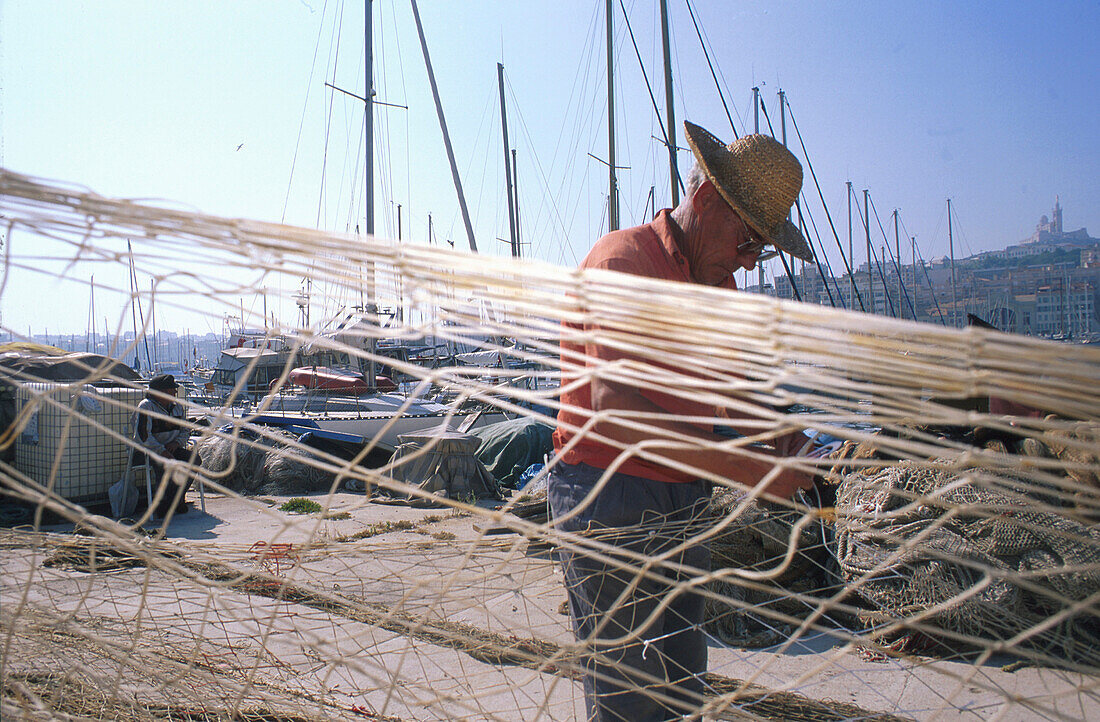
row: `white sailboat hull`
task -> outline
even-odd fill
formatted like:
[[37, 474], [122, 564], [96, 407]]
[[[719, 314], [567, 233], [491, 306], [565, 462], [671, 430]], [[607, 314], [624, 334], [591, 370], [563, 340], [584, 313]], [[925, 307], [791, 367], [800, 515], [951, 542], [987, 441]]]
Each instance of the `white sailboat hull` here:
[[506, 420], [508, 416], [497, 410], [456, 412], [447, 405], [420, 399], [410, 399], [395, 393], [355, 397], [270, 397], [256, 407], [226, 409], [208, 417], [212, 425], [219, 426], [231, 421], [281, 428], [300, 434], [312, 431], [338, 435], [345, 441], [353, 443], [372, 443], [381, 448], [393, 451], [399, 444], [401, 435], [445, 426], [450, 429], [475, 428]]

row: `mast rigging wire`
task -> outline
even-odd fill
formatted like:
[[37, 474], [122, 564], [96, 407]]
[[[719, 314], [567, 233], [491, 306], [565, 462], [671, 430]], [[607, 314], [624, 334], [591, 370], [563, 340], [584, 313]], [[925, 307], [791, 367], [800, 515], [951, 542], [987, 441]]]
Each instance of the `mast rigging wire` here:
[[801, 295], [794, 280], [794, 275], [787, 261], [784, 253], [780, 252], [779, 251], [778, 256], [781, 261], [787, 277], [791, 284], [792, 290], [795, 300], [802, 302]]
[[[890, 249], [889, 240], [886, 235], [872, 198], [868, 196], [869, 199], [885, 243], [885, 247], [893, 263], [899, 279], [903, 279], [899, 262], [900, 259], [894, 259], [893, 251]], [[912, 303], [908, 296], [908, 293], [903, 282], [901, 284], [902, 293], [905, 298], [915, 319], [916, 316], [915, 311]], [[902, 299], [898, 298], [898, 304], [899, 310], [902, 305]], [[886, 287], [885, 279], [884, 282], [884, 287]]]
[[[317, 228], [322, 227], [322, 210], [325, 204], [325, 193], [327, 181], [328, 155], [333, 117], [335, 96], [330, 92], [328, 107], [325, 120], [325, 129], [320, 182], [318, 190], [318, 201], [317, 212], [314, 223]], [[334, 32], [330, 39], [330, 66], [332, 71], [331, 80], [331, 85], [336, 88], [336, 69], [338, 62], [340, 43], [339, 43], [343, 22], [334, 17]]]
[[718, 80], [709, 52], [699, 25], [695, 16], [691, 0], [684, 0], [690, 15], [713, 80], [724, 110], [731, 127], [735, 140], [740, 138], [735, 124], [730, 113], [726, 99]]
[[[135, 264], [131, 242], [127, 238], [128, 257], [130, 272], [131, 293], [133, 298], [132, 311], [136, 305], [137, 313], [141, 320], [142, 336], [146, 359], [147, 368], [152, 369], [152, 361], [149, 348], [148, 338], [145, 332], [146, 328], [145, 317], [142, 309], [138, 287]], [[137, 332], [135, 323], [135, 335]]]
[[[672, 145], [669, 139], [667, 130], [661, 117], [659, 109], [642, 60], [623, 0], [618, 0], [623, 13], [625, 22], [639, 65], [651, 102], [663, 138], [663, 142], [666, 148], [671, 148]], [[684, 185], [677, 168], [676, 176], [676, 180], [681, 191], [684, 192]]]
[[[801, 296], [797, 288], [793, 273], [790, 268], [783, 252], [777, 248], [777, 254], [782, 263], [784, 270], [792, 288], [793, 293], [796, 299], [801, 301]], [[769, 133], [775, 140], [775, 133], [762, 96], [758, 96], [761, 109], [762, 109], [769, 128]], [[811, 247], [811, 253], [813, 253], [812, 245]], [[763, 288], [760, 292], [763, 293]]]
[[[827, 275], [823, 280], [826, 286], [828, 285], [828, 278], [832, 279], [833, 283], [841, 302], [841, 307], [847, 309], [847, 304], [844, 300], [843, 296], [840, 292], [836, 277], [833, 273], [829, 259], [820, 236], [820, 232], [806, 202], [804, 193], [802, 193], [802, 203], [799, 207], [799, 213], [804, 206], [806, 210], [806, 217], [809, 219], [814, 235], [821, 250], [821, 254], [824, 259]], [[832, 300], [831, 293], [829, 298]], [[835, 308], [835, 301], [833, 305]]]
[[[593, 113], [581, 113], [582, 102], [587, 98], [591, 98], [594, 91], [589, 91], [589, 82], [593, 75], [592, 66], [595, 61], [597, 41], [602, 23], [600, 10], [594, 3], [590, 16], [589, 28], [579, 59], [568, 101], [565, 105], [564, 117], [573, 121], [561, 124], [551, 157], [556, 164], [558, 158], [588, 158], [580, 149], [583, 139], [592, 137], [591, 124], [599, 121]], [[566, 223], [572, 226], [593, 194], [584, 193], [591, 176], [588, 161], [582, 160], [581, 173], [562, 172], [556, 192], [551, 192], [555, 197], [571, 199], [572, 214], [569, 219], [558, 217], [562, 224], [561, 235], [562, 239], [570, 237]], [[568, 246], [574, 265], [579, 261], [575, 247], [562, 242], [558, 262], [565, 263], [564, 247]], [[543, 173], [546, 187], [550, 188], [550, 179], [556, 172], [555, 165]], [[574, 178], [579, 178], [574, 188], [569, 185]], [[606, 203], [604, 208], [599, 213], [606, 213]], [[568, 170], [570, 161], [565, 161]]]
[[[526, 149], [530, 155], [532, 167], [537, 170], [537, 177], [542, 183], [542, 187], [546, 192], [540, 196], [551, 199], [555, 197], [550, 188], [549, 180], [541, 162], [524, 115], [507, 73], [505, 73], [505, 84], [515, 110], [516, 123], [521, 131], [522, 137], [526, 139], [528, 145]], [[527, 219], [528, 224], [528, 235], [533, 238], [536, 231], [543, 208], [549, 207], [550, 211], [548, 215], [552, 221], [556, 221], [563, 236], [567, 231], [565, 221], [557, 204], [551, 202], [547, 204], [540, 204], [537, 210], [539, 214]], [[579, 261], [571, 246], [567, 246], [573, 254], [573, 262], [575, 266]], [[531, 241], [532, 253], [536, 250]], [[567, 244], [561, 244], [560, 248], [566, 248]]]
[[[883, 266], [885, 263], [885, 256], [880, 260], [876, 253], [876, 262], [878, 262], [878, 269], [880, 278], [883, 284], [884, 292], [890, 305], [891, 313], [894, 317], [898, 317], [898, 312], [895, 310], [893, 301], [889, 291], [889, 286], [885, 278]], [[868, 200], [870, 207], [870, 211], [873, 211], [883, 239], [885, 248], [889, 248], [889, 240], [886, 235], [876, 208], [869, 193]], [[899, 297], [898, 302], [899, 310], [901, 305], [901, 300]]]
[[913, 248], [922, 269], [934, 304], [937, 310], [937, 315], [942, 325], [946, 326], [942, 310], [935, 295], [933, 286], [924, 260], [919, 250], [919, 245], [916, 243], [915, 236], [910, 234], [899, 214], [899, 222], [906, 235], [912, 239]]
[[[885, 277], [883, 274], [882, 265], [877, 254], [869, 240], [869, 225], [865, 226], [868, 232], [869, 274], [873, 274], [877, 267], [879, 277], [883, 285], [885, 299], [889, 308], [891, 316], [896, 316], [893, 303]], [[873, 287], [869, 287], [869, 293], [873, 306], [874, 300]], [[874, 206], [870, 199], [870, 195], [869, 191], [865, 191], [870, 206]], [[870, 209], [868, 207], [865, 212], [869, 224]], [[857, 197], [855, 200], [857, 210], [859, 210], [859, 202]]]
[[[852, 268], [844, 251], [837, 232], [815, 172], [789, 103], [789, 99], [785, 94], [784, 99], [787, 105], [787, 110], [807, 164], [829, 223], [846, 270], [849, 276], [854, 278]], [[853, 289], [858, 300], [861, 311], [866, 311], [862, 297], [854, 283]]]
[[290, 194], [304, 127], [309, 98], [309, 88], [312, 87], [314, 73], [317, 66], [317, 58], [324, 26], [323, 19], [327, 10], [328, 4], [326, 0], [321, 16], [322, 20], [318, 25], [318, 32], [314, 51], [313, 62], [307, 82], [307, 91], [301, 114], [294, 152], [292, 156], [291, 169], [282, 211], [280, 218], [280, 223], [285, 223]]
[[[822, 269], [820, 261], [816, 252], [813, 252], [814, 259], [817, 269], [829, 298], [831, 306], [835, 308], [836, 304], [828, 284], [828, 281]], [[804, 221], [802, 210], [800, 204], [796, 204], [796, 208], [800, 227], [805, 236], [810, 240], [811, 250], [813, 249], [812, 240], [810, 237]]]
[[[835, 308], [836, 304], [831, 291], [828, 286], [828, 280], [825, 275], [813, 243], [812, 237], [810, 236], [803, 217], [802, 204], [796, 196], [794, 207], [799, 220], [799, 227], [809, 246], [820, 278], [830, 300], [830, 305]], [[805, 262], [803, 262], [802, 276], [805, 277]], [[800, 194], [804, 202], [804, 194]], [[818, 237], [818, 245], [821, 246], [820, 241]], [[807, 207], [807, 215], [809, 215], [809, 210]], [[822, 252], [824, 255], [824, 249], [822, 245]], [[816, 233], [816, 224], [814, 227]]]

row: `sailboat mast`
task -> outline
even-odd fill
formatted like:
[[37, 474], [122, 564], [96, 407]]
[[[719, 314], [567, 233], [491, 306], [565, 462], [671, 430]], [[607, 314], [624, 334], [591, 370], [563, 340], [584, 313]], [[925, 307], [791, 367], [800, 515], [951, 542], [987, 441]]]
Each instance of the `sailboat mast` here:
[[876, 308], [873, 287], [873, 273], [872, 250], [869, 228], [869, 190], [864, 188], [864, 222], [866, 238], [868, 265], [868, 290], [870, 309], [870, 313], [875, 313]]
[[[784, 147], [787, 147], [786, 116], [786, 106], [785, 93], [781, 88], [778, 92], [778, 97], [780, 109], [781, 141]], [[794, 274], [790, 269], [788, 273], [792, 288], [796, 298], [799, 295], [794, 282]], [[805, 280], [805, 262], [803, 259], [801, 267], [801, 276]], [[787, 221], [792, 221], [791, 211], [788, 211]], [[798, 208], [798, 200], [796, 196], [794, 206]], [[794, 258], [792, 255], [792, 267]]]
[[522, 246], [521, 223], [520, 210], [518, 204], [518, 181], [517, 154], [514, 148], [511, 151], [513, 196], [513, 203], [515, 214], [515, 253], [516, 257], [522, 256]]
[[608, 159], [609, 173], [609, 231], [619, 230], [619, 217], [618, 196], [616, 172], [614, 104], [613, 39], [613, 0], [606, 0], [606, 45], [607, 67], [608, 121], [608, 131], [609, 155]]
[[947, 198], [947, 209], [949, 240], [950, 268], [951, 272], [952, 296], [952, 325], [958, 328], [959, 324], [957, 302], [957, 291], [955, 265], [955, 258], [953, 244], [953, 239], [951, 209], [951, 199]]
[[[97, 353], [96, 349], [99, 348], [99, 342], [96, 338], [96, 276], [91, 276], [91, 297], [89, 301], [88, 316], [88, 325], [91, 329], [91, 353]], [[84, 344], [84, 350], [88, 351], [88, 337], [85, 335]], [[27, 334], [30, 338], [30, 330]]]
[[504, 151], [504, 160], [506, 180], [507, 203], [509, 220], [509, 237], [512, 257], [518, 257], [517, 234], [516, 229], [515, 202], [510, 153], [504, 84], [504, 67], [502, 63], [497, 63], [499, 95]]
[[886, 279], [885, 256], [887, 248], [885, 242], [880, 248], [880, 255], [878, 264], [880, 279], [883, 285], [883, 290], [884, 300], [888, 306], [884, 306], [884, 315], [888, 316], [892, 314], [896, 316], [896, 312], [893, 302], [889, 296], [887, 280]]
[[[130, 302], [132, 315], [132, 320], [134, 339], [134, 362], [133, 366], [136, 371], [140, 372], [140, 363], [138, 351], [138, 328], [137, 324], [138, 298], [136, 275], [131, 241], [128, 237], [127, 243], [129, 266], [129, 275], [131, 298]], [[146, 343], [146, 353], [148, 357], [147, 341]]]
[[150, 286], [151, 290], [150, 299], [150, 317], [153, 340], [153, 356], [150, 371], [155, 374], [158, 366], [158, 351], [157, 347], [158, 337], [155, 310], [155, 283], [153, 279], [150, 279]]
[[[752, 89], [753, 93], [754, 121], [754, 133], [758, 134], [760, 131], [759, 114], [760, 106], [759, 87], [755, 85]], [[765, 294], [765, 271], [762, 263], [757, 263], [758, 275], [758, 287], [761, 294]]]
[[915, 236], [911, 236], [911, 266], [913, 274], [913, 280], [914, 292], [913, 297], [914, 301], [913, 312], [913, 319], [918, 321], [917, 308], [920, 308], [919, 301], [919, 284], [917, 270], [917, 256]]
[[787, 142], [785, 122], [785, 93], [781, 88], [778, 93], [780, 108], [781, 141], [785, 148], [787, 146]]
[[[372, 6], [373, 0], [365, 0], [365, 21], [364, 25], [365, 41], [365, 93], [364, 97], [365, 105], [365, 167], [364, 192], [366, 212], [365, 229], [368, 235], [374, 235], [374, 204], [373, 167], [373, 100], [374, 92], [373, 83]], [[373, 303], [373, 297], [368, 301]]]
[[471, 251], [477, 252], [477, 248], [468, 209], [463, 191], [460, 177], [439, 95], [438, 88], [431, 63], [416, 0], [411, 0], [411, 4], [431, 89], [444, 142], [463, 220]]
[[855, 262], [853, 250], [853, 234], [852, 211], [852, 185], [851, 181], [846, 181], [847, 193], [848, 219], [848, 238], [849, 252], [848, 257], [851, 261], [853, 268], [849, 268], [850, 292], [850, 308], [854, 308], [856, 295], [855, 286], [855, 272], [854, 268]]
[[904, 308], [902, 304], [903, 291], [902, 264], [900, 253], [898, 210], [894, 209], [894, 214], [895, 236], [895, 255], [898, 278], [897, 289], [898, 287], [898, 304], [899, 318], [904, 318]]
[[760, 131], [759, 114], [759, 87], [752, 87], [753, 95], [754, 117], [754, 133], [758, 135]]
[[[367, 235], [373, 236], [375, 227], [375, 210], [373, 177], [374, 173], [373, 144], [373, 99], [374, 95], [373, 78], [373, 0], [365, 0], [364, 11], [364, 49], [365, 77], [364, 113], [365, 131], [365, 187], [364, 191], [365, 207], [365, 228]], [[364, 310], [371, 317], [371, 321], [380, 325], [377, 319], [377, 303], [375, 285], [375, 265], [369, 261], [366, 270], [366, 301]], [[377, 371], [374, 357], [376, 350], [376, 339], [372, 332], [368, 344], [369, 355], [366, 380], [369, 387], [373, 389], [377, 384]]]
[[677, 158], [676, 129], [674, 109], [674, 100], [670, 50], [670, 39], [667, 0], [660, 0], [660, 6], [662, 29], [662, 37], [665, 80], [667, 129], [672, 205], [673, 209], [679, 205], [679, 176]]

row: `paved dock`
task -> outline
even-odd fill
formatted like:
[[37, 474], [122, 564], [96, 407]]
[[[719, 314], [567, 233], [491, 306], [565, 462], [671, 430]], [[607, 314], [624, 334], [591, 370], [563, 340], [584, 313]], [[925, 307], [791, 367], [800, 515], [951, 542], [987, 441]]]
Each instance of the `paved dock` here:
[[[583, 697], [578, 679], [568, 672], [572, 641], [561, 575], [548, 546], [519, 534], [483, 534], [493, 521], [478, 513], [371, 503], [363, 495], [342, 492], [313, 497], [325, 510], [307, 515], [279, 511], [287, 497], [245, 498], [207, 493], [205, 514], [192, 491], [193, 512], [172, 518], [158, 540], [156, 522], [144, 525], [152, 532], [107, 543], [74, 532], [73, 524], [0, 533], [5, 656], [4, 680], [65, 680], [86, 699], [129, 700], [147, 710], [272, 710], [305, 718], [556, 720], [583, 719]], [[812, 633], [780, 648], [748, 650], [711, 643], [710, 678], [747, 693], [714, 716], [725, 719], [784, 718], [782, 705], [804, 706], [805, 719], [885, 718], [938, 719], [1100, 719], [1098, 678], [1047, 668], [1004, 668], [1010, 660], [1000, 658], [983, 665], [924, 657], [875, 657], [840, 631]], [[95, 569], [58, 559], [59, 550], [86, 549], [97, 548]]]

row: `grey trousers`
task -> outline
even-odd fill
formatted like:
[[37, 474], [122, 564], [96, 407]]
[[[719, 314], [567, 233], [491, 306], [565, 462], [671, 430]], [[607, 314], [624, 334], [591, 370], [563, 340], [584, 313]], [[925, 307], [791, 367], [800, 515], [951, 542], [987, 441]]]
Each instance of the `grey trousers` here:
[[[186, 494], [193, 482], [193, 476], [189, 474], [183, 486], [175, 486], [169, 481], [164, 464], [154, 455], [141, 452], [135, 452], [132, 462], [133, 466], [148, 462], [152, 468], [153, 479], [160, 486], [165, 486], [164, 492], [155, 514], [162, 517], [167, 516], [168, 512], [173, 509], [180, 511], [186, 509], [184, 502]], [[185, 461], [191, 461], [191, 450], [180, 447], [172, 456], [178, 460]], [[193, 461], [195, 466], [201, 466], [202, 458], [196, 455]], [[146, 504], [152, 504], [153, 499], [148, 499]], [[155, 497], [158, 489], [154, 487], [153, 492]]]
[[[705, 599], [676, 583], [694, 575], [657, 565], [646, 570], [665, 579], [639, 577], [641, 562], [605, 550], [558, 548], [563, 569], [575, 635], [584, 648], [585, 673], [584, 684], [588, 719], [593, 721], [624, 720], [631, 722], [677, 719], [699, 708], [703, 689], [700, 677], [707, 665], [707, 646], [702, 627]], [[704, 528], [702, 513], [709, 499], [710, 485], [701, 481], [681, 484], [660, 482], [616, 473], [592, 500], [584, 502], [604, 471], [593, 467], [558, 463], [548, 478], [548, 497], [556, 529], [582, 534], [589, 539], [650, 557], [671, 550]], [[710, 569], [710, 551], [707, 545], [698, 544], [677, 551], [668, 561], [692, 567], [697, 575]], [[602, 553], [630, 565], [628, 569], [594, 557]], [[576, 508], [578, 515], [562, 521], [562, 517]]]

